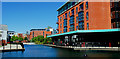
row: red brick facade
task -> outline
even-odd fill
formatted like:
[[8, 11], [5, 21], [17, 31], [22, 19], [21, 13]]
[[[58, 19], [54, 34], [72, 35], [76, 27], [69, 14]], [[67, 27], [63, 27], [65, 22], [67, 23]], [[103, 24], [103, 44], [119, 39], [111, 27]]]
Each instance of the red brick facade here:
[[31, 31], [30, 33], [29, 40], [30, 40], [34, 37], [36, 37], [40, 35], [44, 36], [44, 39], [47, 35], [51, 35], [52, 34], [51, 31], [39, 30], [34, 30], [36, 31]]
[[[112, 5], [113, 7], [114, 3], [108, 2], [89, 2], [87, 0], [86, 1], [80, 2], [68, 9], [62, 13], [58, 15], [58, 19], [57, 23], [58, 27], [57, 29], [59, 34], [62, 33], [64, 33], [64, 28], [67, 27], [67, 32], [70, 32], [70, 25], [71, 27], [70, 21], [70, 17], [72, 16], [74, 16], [74, 30], [72, 31], [80, 30], [82, 29], [79, 29], [79, 23], [81, 22], [85, 22], [83, 23], [84, 25], [84, 29], [81, 30], [92, 30], [102, 29], [106, 29], [117, 28], [113, 25], [115, 25], [113, 21], [112, 23], [112, 20], [111, 20], [115, 14], [114, 15], [114, 10], [112, 13], [111, 11]], [[83, 15], [84, 19], [83, 21], [79, 21], [79, 18], [78, 19], [77, 18], [78, 17], [79, 17], [79, 15], [80, 12], [83, 12], [84, 16]], [[64, 19], [68, 19], [67, 20], [67, 26], [64, 26]], [[83, 3], [83, 9], [80, 8], [80, 4], [81, 6]], [[58, 11], [65, 6], [65, 5], [63, 6], [56, 11]], [[72, 15], [72, 11], [70, 10], [74, 10], [74, 15]], [[88, 19], [85, 17], [87, 17], [86, 15], [88, 12]], [[120, 22], [119, 22], [118, 26], [119, 25], [118, 27], [120, 27]], [[66, 12], [67, 14], [67, 18], [65, 16]], [[87, 2], [89, 3], [88, 4], [86, 7]], [[78, 10], [78, 13], [75, 11]], [[88, 27], [87, 29], [87, 25], [88, 23]], [[111, 17], [111, 12], [112, 14], [112, 15]], [[120, 3], [119, 6], [120, 8]], [[120, 14], [120, 10], [119, 13]], [[70, 12], [70, 16], [69, 15]], [[120, 15], [118, 16], [120, 17]], [[76, 21], [78, 20], [78, 22]], [[87, 7], [88, 6], [88, 9]], [[77, 8], [79, 9], [76, 9]]]

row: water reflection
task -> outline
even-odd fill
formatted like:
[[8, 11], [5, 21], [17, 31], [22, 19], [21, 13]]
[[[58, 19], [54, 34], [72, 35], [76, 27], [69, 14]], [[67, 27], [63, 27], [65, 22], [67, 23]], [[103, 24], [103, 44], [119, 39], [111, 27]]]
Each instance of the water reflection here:
[[55, 48], [50, 47], [41, 45], [25, 45], [25, 51], [24, 52], [20, 51], [16, 52], [6, 52], [2, 54], [2, 57], [109, 57], [107, 58], [116, 57], [120, 57], [120, 52], [112, 52], [108, 51], [110, 52], [106, 51], [89, 51], [91, 50], [87, 51], [76, 51], [69, 49]]

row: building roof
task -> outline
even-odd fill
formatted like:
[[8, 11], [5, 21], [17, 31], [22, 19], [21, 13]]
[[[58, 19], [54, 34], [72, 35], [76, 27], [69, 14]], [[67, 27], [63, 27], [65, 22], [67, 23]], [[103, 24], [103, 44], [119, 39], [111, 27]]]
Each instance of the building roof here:
[[53, 37], [57, 36], [66, 35], [77, 33], [88, 33], [101, 32], [115, 32], [120, 31], [120, 29], [118, 28], [116, 29], [109, 29], [97, 30], [80, 30], [68, 32], [59, 34], [52, 35], [50, 36], [46, 36], [49, 37]]
[[47, 29], [32, 29], [29, 31], [45, 31]]

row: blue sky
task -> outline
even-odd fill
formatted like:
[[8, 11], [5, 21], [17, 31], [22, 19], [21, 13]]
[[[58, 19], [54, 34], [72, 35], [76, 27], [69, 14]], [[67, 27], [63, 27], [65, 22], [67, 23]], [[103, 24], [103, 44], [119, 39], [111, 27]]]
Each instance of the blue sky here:
[[57, 13], [57, 9], [65, 3], [63, 2], [3, 2], [2, 7], [2, 18], [3, 16], [2, 20], [2, 24], [7, 24], [8, 26], [8, 30], [12, 31], [10, 30], [15, 31], [21, 33], [26, 33], [24, 32], [28, 31], [33, 28], [47, 28], [45, 27], [50, 26], [54, 28], [55, 29], [56, 29]]

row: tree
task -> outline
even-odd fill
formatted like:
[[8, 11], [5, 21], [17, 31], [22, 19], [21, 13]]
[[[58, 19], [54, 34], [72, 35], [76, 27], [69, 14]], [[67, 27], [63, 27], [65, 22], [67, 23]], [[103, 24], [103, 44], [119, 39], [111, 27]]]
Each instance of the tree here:
[[43, 42], [44, 38], [44, 36], [40, 35], [38, 36], [37, 37], [37, 41]]
[[13, 38], [10, 39], [10, 41], [15, 41], [16, 39], [15, 35], [11, 37]]
[[24, 40], [28, 40], [27, 36], [26, 38], [25, 36]]
[[23, 41], [23, 38], [22, 37], [18, 37], [18, 40]]

